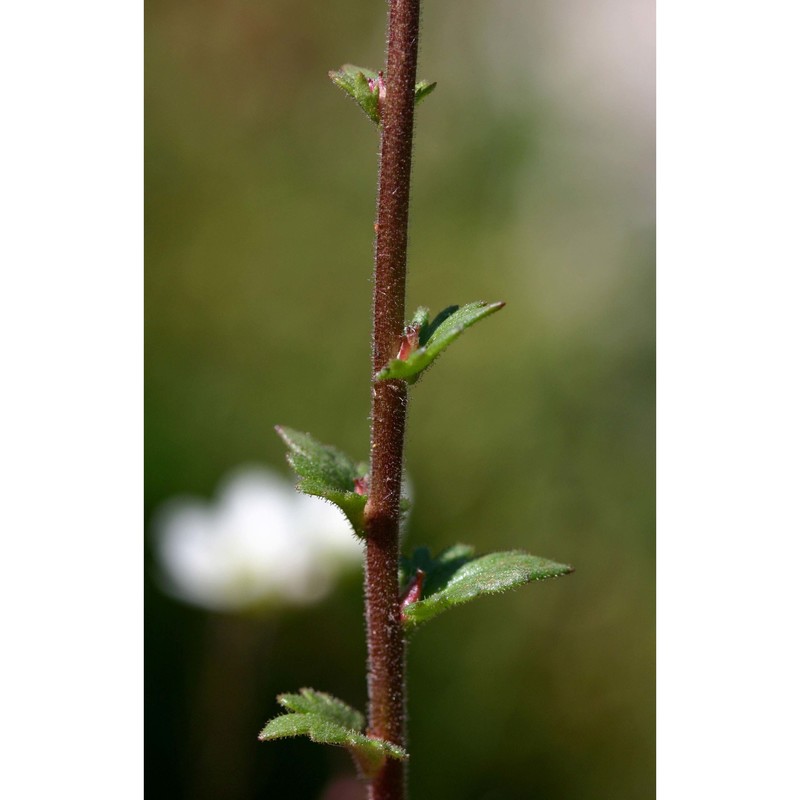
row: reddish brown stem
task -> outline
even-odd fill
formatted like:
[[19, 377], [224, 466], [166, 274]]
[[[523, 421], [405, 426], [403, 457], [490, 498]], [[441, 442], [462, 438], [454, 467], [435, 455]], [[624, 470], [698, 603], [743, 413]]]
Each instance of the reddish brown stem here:
[[[369, 734], [406, 747], [405, 639], [402, 627], [398, 581], [400, 497], [407, 398], [406, 383], [397, 380], [372, 383], [370, 496], [364, 513], [367, 538], [365, 587], [368, 647]], [[386, 96], [381, 108], [381, 144], [376, 239], [373, 308], [373, 375], [398, 353], [404, 325], [407, 241], [419, 14], [419, 0], [389, 0], [387, 63], [385, 68]], [[369, 785], [369, 800], [405, 800], [405, 770], [401, 761], [389, 759]]]

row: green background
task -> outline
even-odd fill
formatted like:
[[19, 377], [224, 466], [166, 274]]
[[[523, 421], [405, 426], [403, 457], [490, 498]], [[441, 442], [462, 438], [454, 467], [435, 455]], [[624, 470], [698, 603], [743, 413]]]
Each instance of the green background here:
[[[407, 452], [415, 500], [405, 547], [469, 542], [482, 551], [520, 548], [576, 566], [575, 574], [453, 611], [421, 630], [409, 652], [411, 796], [418, 800], [637, 799], [655, 795], [655, 322], [654, 145], [651, 53], [608, 27], [575, 24], [586, 4], [429, 0], [424, 10], [419, 75], [440, 84], [419, 108], [412, 194], [408, 305], [444, 306], [479, 299], [508, 301], [506, 309], [467, 332], [412, 391]], [[289, 474], [274, 424], [304, 429], [358, 457], [366, 457], [368, 440], [371, 267], [378, 139], [373, 124], [327, 80], [326, 71], [348, 61], [377, 68], [383, 59], [384, 2], [290, 0], [149, 0], [146, 14], [146, 521], [163, 501], [181, 493], [210, 497], [223, 474], [245, 462], [266, 464]], [[173, 601], [158, 589], [150, 544], [146, 535], [146, 774], [148, 798], [320, 798], [333, 779], [353, 773], [345, 752], [299, 740], [259, 745], [255, 734], [278, 710], [273, 696], [308, 684], [365, 706], [363, 615], [357, 575], [318, 607], [265, 617], [210, 614]], [[645, 54], [638, 75], [619, 67], [627, 48]], [[338, 798], [357, 797], [343, 782]]]

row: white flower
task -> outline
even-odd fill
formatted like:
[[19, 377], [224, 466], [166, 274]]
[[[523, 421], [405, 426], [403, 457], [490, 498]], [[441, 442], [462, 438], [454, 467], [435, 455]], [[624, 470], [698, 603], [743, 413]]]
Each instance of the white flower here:
[[234, 611], [258, 605], [308, 604], [319, 600], [329, 592], [340, 575], [358, 566], [363, 558], [363, 547], [338, 509], [322, 500], [299, 494], [287, 480], [264, 468], [247, 467], [237, 470], [222, 482], [216, 501], [210, 503], [194, 498], [177, 498], [166, 503], [156, 514], [154, 521], [155, 549], [168, 591], [186, 601], [211, 610]]

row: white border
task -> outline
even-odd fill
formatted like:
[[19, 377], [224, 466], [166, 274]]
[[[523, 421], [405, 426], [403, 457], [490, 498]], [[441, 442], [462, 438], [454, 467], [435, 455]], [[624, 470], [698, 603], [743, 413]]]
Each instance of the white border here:
[[[0, 782], [3, 796], [42, 796], [75, 788], [85, 798], [141, 796], [142, 112], [142, 10], [137, 4], [39, 2], [5, 8], [0, 55], [4, 86], [2, 138], [3, 266], [0, 321], [5, 359], [2, 423], [5, 645], [2, 680], [4, 769]], [[794, 788], [795, 722], [798, 715], [795, 563], [798, 430], [798, 202], [797, 27], [787, 5], [682, 2], [659, 4], [659, 266], [658, 289], [659, 392], [659, 661], [659, 795], [662, 800], [717, 797], [786, 796]]]
[[798, 74], [797, 24], [788, 4], [691, 3], [684, 1], [658, 5], [658, 493], [658, 795], [660, 799], [788, 797], [796, 790], [795, 752], [798, 705], [797, 603], [794, 544], [800, 532], [797, 519], [798, 457], [798, 273]]
[[4, 359], [2, 400], [3, 576], [1, 587], [6, 631], [2, 671], [3, 712], [0, 794], [5, 797], [44, 797], [76, 794], [83, 798], [130, 798], [143, 795], [142, 760], [142, 210], [143, 96], [142, 7], [136, 3], [14, 3], [4, 7], [0, 51], [3, 80], [3, 111], [0, 190], [3, 200], [0, 313]]

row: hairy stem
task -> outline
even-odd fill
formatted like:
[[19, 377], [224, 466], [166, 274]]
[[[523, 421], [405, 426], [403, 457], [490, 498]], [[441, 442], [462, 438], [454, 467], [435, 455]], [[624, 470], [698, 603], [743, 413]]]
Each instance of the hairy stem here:
[[[365, 513], [367, 544], [365, 588], [368, 648], [369, 734], [406, 746], [405, 640], [401, 622], [398, 578], [400, 498], [407, 399], [406, 383], [397, 380], [372, 382], [370, 494]], [[397, 353], [404, 324], [407, 243], [417, 51], [420, 0], [389, 0], [387, 63], [385, 72], [386, 94], [381, 110], [381, 143], [374, 275], [372, 367], [374, 375]], [[369, 800], [404, 800], [406, 795], [404, 764], [389, 758], [369, 786]]]

